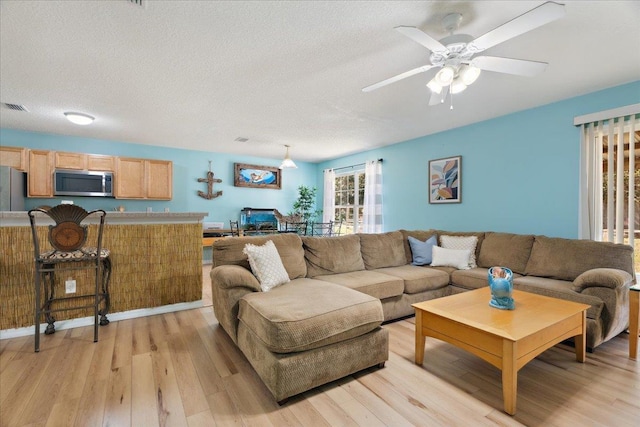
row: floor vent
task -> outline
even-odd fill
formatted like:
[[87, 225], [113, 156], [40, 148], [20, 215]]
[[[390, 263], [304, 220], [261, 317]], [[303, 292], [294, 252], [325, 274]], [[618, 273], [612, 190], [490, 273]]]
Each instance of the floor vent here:
[[17, 111], [21, 111], [28, 112], [28, 110], [25, 106], [18, 104], [6, 103], [1, 104], [3, 105], [8, 109]]

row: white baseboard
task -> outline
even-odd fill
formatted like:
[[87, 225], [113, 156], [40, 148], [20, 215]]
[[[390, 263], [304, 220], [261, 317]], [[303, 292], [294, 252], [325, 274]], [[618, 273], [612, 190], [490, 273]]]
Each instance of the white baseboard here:
[[[149, 316], [204, 307], [202, 300], [197, 300], [192, 302], [167, 305], [158, 307], [132, 310], [124, 312], [110, 313], [107, 316], [110, 322]], [[88, 317], [55, 321], [55, 327], [56, 331], [93, 325], [94, 319], [92, 315]], [[0, 340], [33, 335], [34, 333], [34, 325], [26, 327], [0, 330]], [[40, 326], [43, 333], [48, 324], [44, 323]]]

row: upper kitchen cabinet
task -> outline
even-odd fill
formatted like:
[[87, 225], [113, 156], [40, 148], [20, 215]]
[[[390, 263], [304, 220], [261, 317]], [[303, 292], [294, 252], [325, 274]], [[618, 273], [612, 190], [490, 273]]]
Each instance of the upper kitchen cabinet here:
[[19, 147], [0, 146], [0, 166], [8, 166], [21, 171], [27, 171], [27, 149]]
[[53, 175], [55, 160], [54, 152], [46, 150], [29, 150], [28, 190], [28, 197], [42, 197], [44, 198], [53, 197]]
[[113, 156], [98, 155], [79, 153], [59, 152], [55, 152], [55, 169], [70, 169], [81, 170], [102, 171], [113, 172], [115, 168], [115, 160]]
[[115, 177], [116, 183], [115, 188], [116, 190], [115, 197], [121, 199], [146, 199], [169, 200], [172, 198], [172, 161], [127, 158], [119, 157], [116, 160], [116, 166]]
[[172, 184], [173, 180], [172, 169], [172, 161], [154, 160], [147, 160], [147, 198], [151, 199], [170, 200], [172, 199]]

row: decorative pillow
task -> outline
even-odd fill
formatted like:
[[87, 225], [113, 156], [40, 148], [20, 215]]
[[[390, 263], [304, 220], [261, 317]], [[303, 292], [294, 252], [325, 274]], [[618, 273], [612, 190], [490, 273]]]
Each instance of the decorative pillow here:
[[431, 266], [443, 266], [454, 267], [461, 270], [465, 270], [470, 268], [469, 262], [470, 254], [470, 250], [466, 249], [449, 249], [436, 246], [432, 246], [432, 259]]
[[412, 262], [413, 265], [427, 265], [431, 264], [432, 260], [432, 248], [437, 245], [437, 238], [435, 235], [424, 241], [424, 242], [411, 236], [408, 236], [408, 239], [413, 257]]
[[440, 238], [442, 248], [450, 249], [465, 250], [469, 250], [470, 252], [468, 263], [470, 268], [476, 268], [476, 255], [475, 255], [478, 238], [477, 236], [453, 236], [442, 235]]
[[285, 269], [278, 252], [273, 242], [269, 240], [264, 245], [260, 246], [248, 243], [244, 246], [243, 253], [247, 255], [253, 273], [258, 279], [260, 283], [262, 291], [266, 292], [275, 287], [290, 281], [289, 277]]

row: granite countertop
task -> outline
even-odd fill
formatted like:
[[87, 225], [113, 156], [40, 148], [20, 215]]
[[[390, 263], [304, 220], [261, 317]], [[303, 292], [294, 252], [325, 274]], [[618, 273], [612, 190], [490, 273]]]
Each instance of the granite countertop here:
[[[137, 224], [180, 223], [201, 222], [209, 214], [205, 212], [133, 212], [107, 211], [105, 222], [107, 224]], [[25, 226], [29, 225], [29, 218], [26, 211], [2, 211], [0, 214], [0, 226]], [[47, 216], [44, 214], [38, 213], [38, 216]]]

